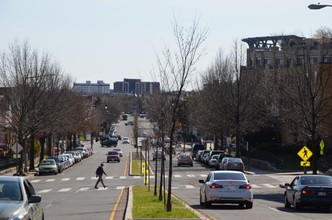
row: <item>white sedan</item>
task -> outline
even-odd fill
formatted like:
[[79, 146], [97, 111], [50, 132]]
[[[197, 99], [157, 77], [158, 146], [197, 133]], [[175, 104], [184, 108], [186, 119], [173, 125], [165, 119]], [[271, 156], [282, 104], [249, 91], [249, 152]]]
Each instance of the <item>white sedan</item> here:
[[247, 178], [245, 174], [239, 171], [211, 171], [208, 175], [206, 180], [199, 180], [199, 184], [200, 183], [204, 184], [200, 188], [200, 204], [209, 207], [214, 203], [225, 203], [238, 204], [241, 208], [245, 206], [247, 209], [251, 209], [253, 206], [253, 193], [251, 187]]

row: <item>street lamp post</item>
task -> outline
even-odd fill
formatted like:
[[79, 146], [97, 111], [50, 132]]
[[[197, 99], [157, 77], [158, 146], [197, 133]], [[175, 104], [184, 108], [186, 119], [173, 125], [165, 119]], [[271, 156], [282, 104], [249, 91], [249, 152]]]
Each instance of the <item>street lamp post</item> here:
[[327, 7], [332, 7], [332, 5], [321, 4], [317, 3], [319, 4], [311, 4], [307, 7], [310, 9], [315, 10], [321, 9]]

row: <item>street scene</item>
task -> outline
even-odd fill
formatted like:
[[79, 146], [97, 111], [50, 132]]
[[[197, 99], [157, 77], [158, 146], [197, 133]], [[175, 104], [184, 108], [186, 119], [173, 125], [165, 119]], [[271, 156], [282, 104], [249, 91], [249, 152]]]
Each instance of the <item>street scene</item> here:
[[236, 219], [301, 220], [331, 219], [332, 205], [332, 53], [331, 1], [316, 3], [309, 0], [279, 0], [276, 5], [263, 0], [242, 1], [188, 0], [151, 1], [81, 0], [0, 0], [1, 41], [0, 45], [0, 220], [149, 220], [153, 219], [230, 220]]

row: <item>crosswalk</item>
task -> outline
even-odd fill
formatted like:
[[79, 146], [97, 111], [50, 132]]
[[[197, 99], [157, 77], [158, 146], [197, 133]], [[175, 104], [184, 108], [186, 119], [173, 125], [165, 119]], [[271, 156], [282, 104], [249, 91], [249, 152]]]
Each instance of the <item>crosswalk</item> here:
[[[114, 184], [110, 184], [107, 188], [100, 187], [97, 189], [94, 188], [94, 181], [98, 179], [95, 177], [71, 177], [61, 178], [53, 177], [51, 178], [38, 178], [30, 180], [30, 182], [35, 183], [46, 184], [44, 189], [37, 191], [38, 194], [54, 193], [69, 193], [67, 192], [79, 193], [93, 191], [103, 191], [122, 190], [127, 186], [115, 186]], [[83, 182], [84, 186], [74, 188], [70, 188], [67, 184], [66, 187], [55, 189], [51, 188], [47, 188], [47, 183], [53, 183], [59, 181], [65, 183], [71, 181]], [[254, 191], [256, 190], [275, 189], [275, 190], [280, 189], [279, 184], [263, 183], [257, 184], [251, 183], [251, 186]], [[104, 179], [107, 186], [107, 180], [117, 180], [115, 179], [122, 180], [143, 180], [144, 176], [106, 176]], [[182, 185], [175, 182], [172, 187], [172, 189], [177, 190], [187, 189], [188, 190], [196, 190], [200, 188], [200, 184], [192, 185]], [[173, 175], [173, 179], [181, 178], [204, 179], [208, 176], [205, 174], [200, 174], [194, 175], [190, 174], [184, 175], [177, 174]], [[150, 176], [151, 183], [153, 183], [152, 179], [156, 176]], [[86, 186], [87, 182], [92, 186]]]

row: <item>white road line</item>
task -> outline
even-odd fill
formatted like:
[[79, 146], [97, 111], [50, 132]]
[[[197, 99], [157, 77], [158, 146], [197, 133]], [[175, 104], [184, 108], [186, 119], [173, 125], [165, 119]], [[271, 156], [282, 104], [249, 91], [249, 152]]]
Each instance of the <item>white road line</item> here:
[[40, 180], [32, 180], [29, 182], [34, 183], [40, 182]]
[[194, 178], [196, 176], [194, 175], [186, 175], [189, 177]]
[[106, 176], [105, 179], [113, 179], [113, 176]]
[[195, 188], [195, 186], [189, 185], [185, 185], [186, 188], [191, 189]]
[[62, 178], [61, 181], [69, 181], [71, 179], [69, 178]]
[[59, 190], [57, 191], [59, 192], [67, 192], [71, 190], [71, 188], [63, 188]]
[[201, 177], [207, 177], [207, 174], [200, 174]]
[[175, 189], [179, 189], [179, 187], [175, 187], [173, 186], [170, 188]]
[[55, 181], [55, 179], [47, 179], [46, 182], [51, 182]]
[[121, 190], [125, 188], [125, 186], [120, 186], [116, 187], [116, 189]]
[[84, 177], [77, 177], [76, 180], [78, 181], [82, 181], [86, 178]]
[[254, 188], [263, 188], [255, 184], [251, 184], [251, 187]]
[[119, 179], [126, 179], [128, 177], [124, 176], [120, 176]]
[[276, 186], [269, 184], [261, 184], [269, 188], [278, 188]]
[[82, 191], [86, 191], [90, 188], [88, 187], [83, 187], [81, 188], [74, 193], [76, 193]]
[[174, 175], [174, 177], [179, 178], [182, 176], [180, 175]]
[[134, 176], [134, 179], [140, 179], [142, 177], [140, 176]]
[[51, 189], [45, 189], [37, 192], [40, 194], [47, 193], [53, 190]]

